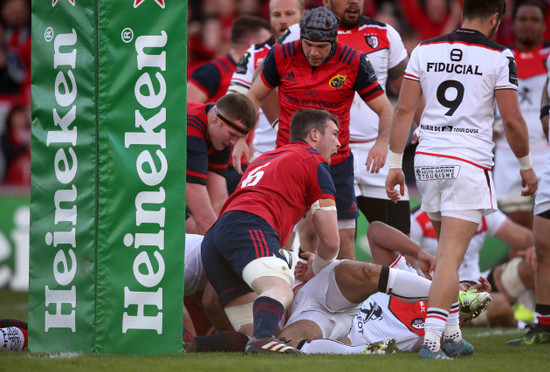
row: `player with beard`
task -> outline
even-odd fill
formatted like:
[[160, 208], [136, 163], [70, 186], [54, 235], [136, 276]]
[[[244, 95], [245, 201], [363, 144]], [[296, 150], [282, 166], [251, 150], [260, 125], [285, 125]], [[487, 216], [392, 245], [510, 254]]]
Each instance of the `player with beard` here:
[[[349, 145], [349, 130], [350, 112], [356, 92], [379, 118], [381, 133], [369, 154], [366, 163], [367, 168], [376, 173], [385, 163], [387, 155], [388, 115], [391, 116], [392, 108], [383, 90], [376, 80], [376, 74], [366, 54], [336, 41], [338, 33], [338, 20], [326, 7], [320, 7], [306, 12], [301, 24], [300, 40], [277, 46], [266, 56], [260, 78], [256, 79], [249, 93], [249, 97], [258, 108], [265, 98], [274, 88], [278, 87], [280, 108], [277, 141], [278, 147], [288, 142], [288, 124], [290, 115], [298, 108], [303, 106], [327, 109], [340, 117], [341, 123], [340, 139], [342, 146], [337, 154], [332, 160], [331, 171], [337, 191], [337, 205], [341, 245], [340, 258], [355, 258], [355, 225], [358, 215], [353, 182], [353, 157]], [[287, 33], [280, 39], [285, 41]]]
[[[371, 110], [357, 93], [350, 110], [350, 146], [354, 160], [354, 186], [358, 207], [369, 222], [382, 221], [398, 229], [408, 235], [410, 230], [408, 190], [405, 188], [405, 196], [397, 203], [392, 203], [385, 191], [385, 179], [389, 170], [386, 162], [378, 172], [368, 172], [365, 166], [365, 160], [372, 154], [383, 153], [382, 147], [387, 139], [389, 131], [384, 124], [380, 125], [378, 115]], [[384, 90], [388, 81], [394, 92], [399, 91], [408, 59], [406, 50], [399, 34], [391, 25], [379, 22], [363, 15], [364, 2], [357, 0], [323, 0], [323, 4], [336, 15], [338, 22], [338, 41], [366, 54], [375, 71], [379, 83]], [[296, 25], [290, 27], [288, 32], [279, 40], [283, 43], [288, 43], [300, 38], [300, 28]], [[350, 259], [355, 257], [354, 251], [345, 252]], [[355, 237], [355, 224], [353, 231]]]

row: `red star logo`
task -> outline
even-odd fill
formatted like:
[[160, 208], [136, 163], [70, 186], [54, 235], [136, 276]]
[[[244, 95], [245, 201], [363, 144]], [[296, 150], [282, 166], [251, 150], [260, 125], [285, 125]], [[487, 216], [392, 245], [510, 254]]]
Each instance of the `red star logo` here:
[[[57, 4], [59, 0], [52, 0], [52, 7], [53, 7]], [[75, 2], [77, 0], [67, 0], [74, 6], [76, 5]]]
[[[166, 0], [153, 0], [163, 9], [165, 8], [165, 4], [164, 1]], [[134, 0], [134, 8], [136, 8], [140, 5], [147, 0]]]

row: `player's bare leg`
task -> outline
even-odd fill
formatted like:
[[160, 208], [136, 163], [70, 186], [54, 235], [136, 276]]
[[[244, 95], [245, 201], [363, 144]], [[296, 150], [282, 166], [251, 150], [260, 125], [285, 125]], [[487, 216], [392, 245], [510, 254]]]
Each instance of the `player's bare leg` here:
[[356, 259], [355, 251], [355, 247], [356, 229], [354, 228], [343, 228], [339, 229], [340, 241], [340, 248], [339, 253], [337, 259]]
[[432, 352], [439, 352], [441, 346], [440, 341], [452, 304], [458, 301], [459, 281], [458, 270], [471, 239], [475, 233], [478, 227], [477, 223], [456, 218], [443, 216], [441, 221], [431, 221], [438, 236], [438, 246], [436, 256], [436, 267], [430, 290], [428, 304], [428, 311], [425, 326], [426, 333], [424, 340], [424, 345]]
[[537, 324], [529, 331], [520, 338], [509, 342], [511, 344], [522, 345], [526, 345], [544, 343], [550, 343], [550, 275], [547, 274], [550, 272], [550, 219], [536, 215], [534, 218], [534, 230], [536, 257], [535, 280], [535, 291], [536, 303], [535, 310], [537, 317]]
[[288, 341], [288, 345], [292, 346], [296, 348], [302, 340], [311, 339], [323, 339], [323, 334], [321, 329], [315, 322], [308, 320], [300, 320], [294, 323], [293, 323], [286, 327], [279, 335], [279, 339], [283, 340]]

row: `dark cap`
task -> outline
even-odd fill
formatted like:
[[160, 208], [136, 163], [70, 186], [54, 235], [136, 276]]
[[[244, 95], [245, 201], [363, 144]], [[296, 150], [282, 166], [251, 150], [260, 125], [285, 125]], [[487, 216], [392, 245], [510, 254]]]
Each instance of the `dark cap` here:
[[316, 42], [328, 42], [332, 44], [336, 43], [338, 32], [338, 21], [335, 15], [327, 7], [318, 7], [306, 11], [300, 24], [301, 39], [304, 39]]

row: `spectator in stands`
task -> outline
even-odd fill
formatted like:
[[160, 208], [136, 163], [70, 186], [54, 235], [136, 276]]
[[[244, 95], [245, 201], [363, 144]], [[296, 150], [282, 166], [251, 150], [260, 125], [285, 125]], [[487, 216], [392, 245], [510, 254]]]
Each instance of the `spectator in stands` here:
[[30, 145], [31, 139], [30, 122], [28, 114], [24, 107], [18, 105], [13, 107], [8, 114], [4, 131], [0, 137], [0, 147], [5, 163], [5, 173], [2, 183], [3, 185], [20, 186], [30, 186]]
[[421, 40], [432, 38], [452, 31], [460, 26], [461, 16], [461, 9], [462, 1], [458, 0], [398, 0], [397, 2], [400, 7], [401, 13], [406, 20], [419, 34]]
[[0, 122], [14, 104], [28, 105], [30, 102], [30, 58], [31, 52], [30, 45], [30, 1], [26, 0], [6, 0], [2, 2], [0, 10], [1, 14], [0, 37], [1, 46], [0, 51], [0, 110], [4, 115], [0, 115]]

